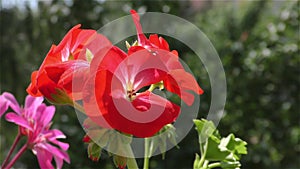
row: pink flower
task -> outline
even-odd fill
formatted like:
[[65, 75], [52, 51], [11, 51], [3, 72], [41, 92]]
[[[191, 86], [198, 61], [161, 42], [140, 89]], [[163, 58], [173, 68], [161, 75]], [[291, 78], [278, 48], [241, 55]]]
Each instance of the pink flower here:
[[29, 95], [26, 97], [25, 106], [21, 107], [17, 102], [14, 96], [10, 93], [4, 92], [0, 97], [0, 118], [9, 107], [15, 112], [10, 112], [6, 114], [6, 120], [14, 123], [18, 125], [22, 135], [27, 137], [27, 148], [31, 149], [33, 153], [37, 156], [40, 168], [45, 168], [49, 169], [54, 168], [51, 162], [52, 162], [53, 157], [56, 163], [56, 168], [62, 168], [63, 161], [70, 163], [69, 155], [65, 152], [69, 148], [69, 144], [58, 141], [58, 139], [67, 137], [59, 130], [55, 129], [49, 129], [51, 125], [51, 121], [53, 117], [55, 110], [55, 106], [46, 106], [43, 102], [43, 97], [33, 97]]

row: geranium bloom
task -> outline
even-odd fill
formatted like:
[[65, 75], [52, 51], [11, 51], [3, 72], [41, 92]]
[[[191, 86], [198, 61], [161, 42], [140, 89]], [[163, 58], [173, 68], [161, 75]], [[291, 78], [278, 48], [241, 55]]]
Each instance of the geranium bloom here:
[[0, 115], [3, 115], [6, 110], [10, 107], [14, 112], [6, 113], [6, 120], [14, 123], [18, 125], [22, 135], [27, 137], [27, 143], [26, 141], [27, 148], [31, 149], [33, 153], [37, 156], [40, 167], [49, 169], [54, 168], [51, 163], [54, 157], [56, 164], [56, 168], [62, 168], [63, 161], [70, 163], [69, 155], [65, 152], [69, 148], [69, 144], [58, 141], [58, 139], [67, 137], [59, 130], [55, 129], [49, 129], [51, 125], [51, 121], [53, 117], [55, 110], [55, 106], [47, 106], [41, 102], [43, 102], [43, 97], [33, 97], [29, 95], [26, 97], [25, 106], [23, 107], [20, 106], [12, 94], [5, 92], [0, 96], [0, 103], [1, 107], [0, 111]]
[[[86, 112], [90, 118], [103, 127], [108, 127], [139, 137], [148, 137], [153, 135], [161, 129], [165, 125], [174, 122], [178, 115], [180, 110], [180, 107], [164, 98], [149, 91], [141, 92], [137, 92], [142, 88], [146, 86], [160, 82], [166, 75], [167, 70], [161, 60], [161, 57], [153, 57], [151, 53], [140, 51], [128, 57], [124, 58], [124, 53], [114, 51], [105, 56], [115, 61], [109, 65], [110, 67], [105, 68], [105, 61], [100, 63], [99, 68], [95, 74], [89, 78], [83, 94], [84, 94], [84, 105]], [[153, 67], [155, 65], [160, 67], [160, 69]]]
[[[101, 60], [97, 59], [92, 60], [91, 65], [91, 75], [84, 88], [83, 97], [84, 107], [88, 116], [95, 122], [104, 127], [116, 129], [116, 130], [139, 137], [148, 137], [152, 136], [156, 133], [164, 126], [175, 121], [180, 112], [180, 107], [164, 98], [150, 91], [139, 91], [145, 87], [163, 82], [165, 89], [178, 95], [187, 105], [192, 105], [194, 101], [194, 96], [191, 91], [201, 95], [203, 92], [192, 75], [184, 70], [183, 67], [179, 61], [177, 52], [169, 50], [168, 44], [165, 40], [154, 35], [148, 40], [142, 32], [137, 14], [133, 11], [133, 17], [137, 28], [139, 44], [130, 48], [127, 54], [115, 47], [106, 53], [102, 52]], [[97, 54], [94, 58], [98, 58]]]
[[[181, 64], [178, 60], [174, 58], [168, 61], [169, 62], [165, 61], [166, 66], [168, 69], [168, 74], [163, 80], [164, 86], [167, 90], [176, 94], [181, 97], [181, 98], [186, 104], [191, 105], [194, 100], [194, 96], [188, 91], [192, 91], [198, 94], [202, 94], [203, 90], [199, 87], [195, 79], [190, 73], [186, 72]], [[178, 52], [175, 50], [170, 51], [169, 46], [168, 42], [164, 38], [160, 37], [156, 34], [150, 34], [149, 39], [143, 34], [142, 27], [140, 21], [139, 15], [134, 10], [130, 10], [137, 32], [138, 42], [138, 46], [133, 46], [129, 49], [128, 53], [129, 55], [139, 50], [148, 49], [151, 53], [155, 52], [158, 54], [156, 49], [166, 50], [170, 52], [169, 56], [172, 57], [178, 56]]]
[[[53, 44], [47, 55], [43, 62], [38, 71], [33, 71], [31, 78], [31, 84], [28, 86], [27, 91], [30, 95], [35, 96], [43, 96], [52, 102], [57, 103], [68, 103], [73, 100], [81, 99], [81, 92], [86, 76], [89, 72], [89, 63], [95, 53], [104, 47], [111, 46], [110, 41], [102, 35], [97, 34], [96, 30], [80, 29], [80, 25], [76, 25], [67, 33], [61, 42], [57, 46]], [[77, 84], [73, 86], [73, 79], [77, 80]]]

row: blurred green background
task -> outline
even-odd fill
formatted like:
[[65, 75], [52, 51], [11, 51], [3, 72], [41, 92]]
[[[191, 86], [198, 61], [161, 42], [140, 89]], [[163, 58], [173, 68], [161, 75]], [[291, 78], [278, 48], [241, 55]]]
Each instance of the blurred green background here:
[[[8, 91], [16, 95], [18, 101], [22, 103], [26, 95], [25, 89], [29, 85], [31, 72], [39, 67], [52, 43], [58, 44], [68, 30], [76, 24], [81, 23], [83, 28], [99, 29], [100, 27], [113, 20], [128, 14], [130, 9], [135, 9], [140, 12], [147, 12], [152, 11], [170, 13], [186, 19], [199, 27], [208, 37], [218, 52], [225, 69], [227, 84], [227, 100], [225, 110], [225, 114], [218, 127], [223, 136], [233, 132], [237, 136], [248, 142], [248, 154], [242, 158], [242, 168], [250, 169], [254, 168], [261, 169], [284, 169], [300, 168], [300, 145], [299, 141], [300, 135], [300, 99], [299, 88], [300, 82], [299, 29], [299, 1], [248, 1], [244, 0], [220, 1], [166, 1], [162, 0], [150, 1], [135, 0], [127, 1], [91, 0], [40, 1], [2, 0], [0, 14], [1, 37], [0, 54], [1, 92]], [[87, 158], [86, 147], [81, 141], [84, 133], [71, 107], [59, 106], [54, 119], [53, 128], [60, 128], [68, 137], [66, 141], [70, 143], [69, 153], [71, 157], [71, 164], [64, 164], [63, 168], [114, 168], [112, 161], [104, 152], [98, 163], [93, 162]], [[197, 135], [196, 131], [192, 130], [184, 140], [179, 143], [180, 149], [175, 148], [167, 152], [165, 161], [159, 156], [151, 158], [150, 168], [191, 168], [195, 157], [195, 152], [199, 153]], [[210, 103], [210, 85], [205, 70], [190, 50], [186, 46], [171, 42], [171, 49], [177, 49], [184, 60], [190, 67], [205, 92], [201, 99], [199, 118], [206, 117]], [[17, 132], [17, 127], [1, 119], [1, 129], [0, 162], [2, 162]], [[33, 154], [29, 151], [16, 163], [15, 168], [37, 168], [38, 164]], [[142, 165], [142, 158], [137, 162]]]

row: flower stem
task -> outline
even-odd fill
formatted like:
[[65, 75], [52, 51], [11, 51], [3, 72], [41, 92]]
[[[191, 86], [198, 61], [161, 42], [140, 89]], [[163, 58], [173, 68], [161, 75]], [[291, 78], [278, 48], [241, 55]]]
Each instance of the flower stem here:
[[144, 164], [143, 169], [148, 169], [149, 167], [149, 161], [150, 157], [149, 150], [149, 138], [146, 138], [144, 139], [145, 143], [144, 147], [145, 145], [144, 149], [145, 147], [144, 160]]
[[[203, 166], [203, 164], [205, 161], [207, 151], [208, 141], [209, 140], [206, 140], [204, 146], [203, 147], [203, 151], [201, 148], [201, 158], [199, 164], [199, 166]], [[200, 146], [202, 147], [202, 142]]]
[[13, 143], [13, 144], [10, 149], [8, 154], [3, 163], [1, 168], [4, 168], [10, 158], [10, 157], [16, 146], [21, 138], [22, 135], [21, 134], [19, 130], [18, 133]]
[[156, 87], [156, 86], [152, 84], [148, 90], [148, 91], [152, 92]]
[[2, 169], [10, 169], [20, 157], [26, 150], [27, 148], [27, 144], [25, 144], [14, 157], [7, 166], [6, 166]]
[[221, 163], [220, 162], [216, 162], [216, 163], [209, 164], [208, 167], [209, 169], [217, 167], [220, 167], [221, 165]]
[[71, 104], [69, 105], [80, 111], [81, 113], [86, 114], [84, 109], [82, 105], [81, 105], [75, 101], [74, 100], [73, 104]]
[[138, 168], [135, 158], [128, 158], [127, 163], [127, 165], [128, 169], [138, 169]]
[[130, 145], [126, 147], [128, 151], [127, 151], [129, 156], [127, 162], [127, 168], [130, 169], [138, 169], [138, 166], [136, 160], [132, 151], [132, 147], [131, 149]]

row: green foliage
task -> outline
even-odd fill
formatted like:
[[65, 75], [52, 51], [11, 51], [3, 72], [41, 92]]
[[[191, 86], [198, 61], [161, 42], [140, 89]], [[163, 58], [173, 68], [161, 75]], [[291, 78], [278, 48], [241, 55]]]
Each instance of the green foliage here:
[[207, 169], [211, 168], [220, 167], [225, 169], [234, 168], [239, 168], [241, 165], [239, 161], [242, 154], [247, 154], [246, 142], [236, 137], [232, 134], [230, 134], [226, 137], [221, 137], [213, 122], [203, 119], [200, 120], [194, 120], [199, 137], [200, 150], [201, 154], [201, 159], [197, 153], [196, 158], [194, 162], [194, 169]]
[[[244, 167], [249, 168], [295, 168], [299, 167], [299, 161], [296, 159], [300, 152], [299, 141], [299, 133], [293, 131], [299, 130], [299, 106], [296, 104], [300, 102], [299, 87], [300, 82], [299, 55], [299, 1], [291, 1], [275, 4], [270, 2], [260, 6], [256, 3], [246, 6], [247, 8], [236, 9], [228, 8], [222, 11], [218, 10], [212, 10], [203, 15], [197, 16], [198, 24], [216, 47], [221, 58], [226, 72], [226, 78], [228, 87], [225, 114], [219, 126], [221, 132], [232, 132], [237, 134], [248, 142], [249, 153], [242, 161]], [[298, 137], [297, 141], [290, 138]], [[218, 18], [214, 21], [210, 18]]]

